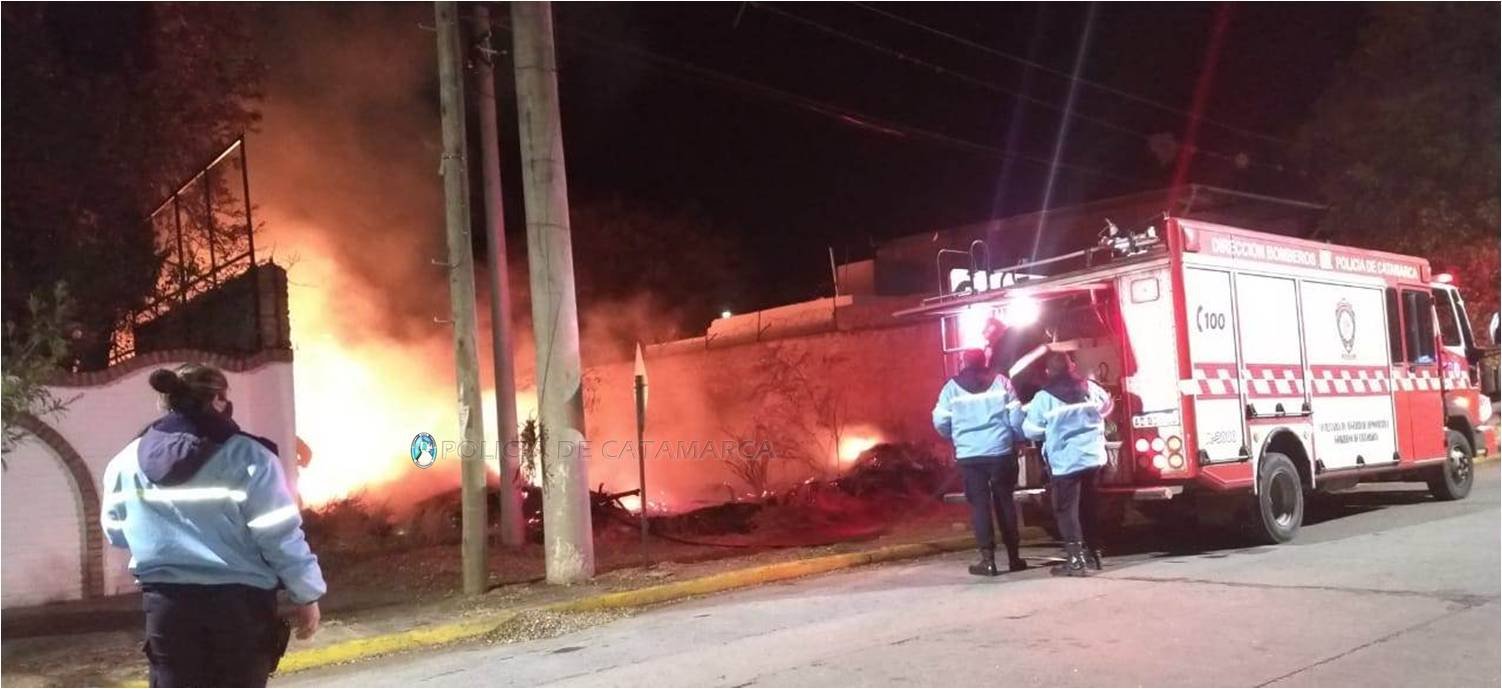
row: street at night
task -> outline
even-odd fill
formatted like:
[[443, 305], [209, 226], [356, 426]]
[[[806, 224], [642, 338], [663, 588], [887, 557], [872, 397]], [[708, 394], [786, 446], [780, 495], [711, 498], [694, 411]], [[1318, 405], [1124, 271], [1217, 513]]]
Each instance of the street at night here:
[[1086, 580], [1061, 580], [1036, 570], [982, 581], [969, 577], [959, 556], [860, 569], [642, 611], [622, 620], [553, 638], [516, 644], [434, 650], [284, 678], [280, 686], [1463, 686], [1495, 686], [1499, 681], [1499, 574], [1498, 465], [1481, 468], [1473, 494], [1461, 503], [1431, 503], [1418, 485], [1394, 484], [1332, 497], [1306, 525], [1297, 544], [1274, 547], [1223, 547], [1200, 552], [1161, 540], [1136, 545], [1140, 552], [1112, 559], [1108, 572]]

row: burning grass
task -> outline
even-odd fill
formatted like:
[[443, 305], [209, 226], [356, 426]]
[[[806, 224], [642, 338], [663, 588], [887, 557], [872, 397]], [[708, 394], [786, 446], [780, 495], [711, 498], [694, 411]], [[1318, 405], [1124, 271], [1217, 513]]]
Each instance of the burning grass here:
[[[681, 513], [649, 516], [649, 528], [655, 537], [685, 545], [744, 549], [827, 544], [876, 536], [911, 512], [936, 504], [954, 477], [954, 464], [907, 444], [878, 444], [862, 452], [843, 476], [829, 480], [808, 480], [780, 491], [769, 491], [759, 499], [728, 502]], [[457, 489], [424, 500], [400, 518], [384, 505], [361, 495], [335, 500], [305, 514], [305, 528], [316, 551], [338, 558], [452, 545], [460, 543], [460, 503]], [[622, 498], [634, 496], [635, 490], [612, 494], [599, 490], [592, 492], [593, 518], [597, 548], [633, 547], [637, 540], [638, 516], [622, 505]], [[531, 543], [541, 543], [543, 518], [540, 489], [528, 486], [524, 495], [523, 508]], [[490, 491], [492, 530], [498, 530], [498, 494]]]

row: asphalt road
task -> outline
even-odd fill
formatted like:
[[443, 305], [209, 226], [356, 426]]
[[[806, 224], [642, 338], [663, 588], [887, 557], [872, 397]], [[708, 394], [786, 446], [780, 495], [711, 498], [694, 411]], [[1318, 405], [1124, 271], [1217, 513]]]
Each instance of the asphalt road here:
[[[1142, 536], [1128, 554], [1108, 559], [1106, 573], [1087, 579], [1052, 579], [1043, 569], [983, 580], [965, 573], [969, 553], [851, 571], [670, 605], [552, 639], [508, 645], [459, 647], [290, 676], [281, 685], [420, 686], [866, 686], [870, 685], [1015, 686], [1499, 686], [1499, 672], [1499, 587], [1499, 468], [1490, 463], [1481, 467], [1470, 498], [1453, 504], [1431, 501], [1418, 484], [1373, 485], [1315, 506], [1298, 539], [1288, 546], [1260, 547]], [[1051, 549], [1034, 549], [1027, 555], [1052, 555]]]

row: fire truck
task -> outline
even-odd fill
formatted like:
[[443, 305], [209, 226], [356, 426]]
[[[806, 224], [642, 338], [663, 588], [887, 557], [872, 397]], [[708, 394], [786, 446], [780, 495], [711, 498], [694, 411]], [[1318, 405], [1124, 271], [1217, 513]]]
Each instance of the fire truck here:
[[[970, 265], [949, 269], [944, 292], [896, 315], [937, 317], [948, 371], [954, 373], [961, 350], [986, 346], [985, 323], [997, 319], [1011, 332], [1073, 355], [1081, 372], [1111, 392], [1117, 403], [1107, 425], [1109, 463], [1099, 474], [1106, 521], [1120, 520], [1129, 501], [1150, 518], [1232, 516], [1262, 543], [1288, 542], [1301, 528], [1307, 495], [1315, 491], [1339, 491], [1367, 481], [1423, 481], [1437, 500], [1461, 500], [1472, 490], [1474, 457], [1498, 449], [1491, 400], [1477, 388], [1482, 347], [1475, 342], [1461, 294], [1421, 258], [1328, 244], [1165, 215], [1128, 232], [1107, 221], [1094, 245], [1068, 254], [992, 269], [981, 240], [967, 251]], [[1040, 493], [1039, 459], [1024, 462], [1024, 494]], [[1025, 392], [1040, 366], [1027, 367], [1027, 356], [1013, 371], [1014, 385]]]

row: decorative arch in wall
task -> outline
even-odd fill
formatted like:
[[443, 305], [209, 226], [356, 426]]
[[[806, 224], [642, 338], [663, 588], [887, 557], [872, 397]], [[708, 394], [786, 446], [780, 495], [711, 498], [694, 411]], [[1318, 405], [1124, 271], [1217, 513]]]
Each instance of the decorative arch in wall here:
[[80, 588], [85, 599], [104, 595], [104, 539], [100, 522], [100, 499], [96, 482], [86, 462], [65, 438], [47, 423], [29, 414], [18, 414], [17, 424], [50, 448], [61, 461], [73, 486], [80, 508], [81, 523], [80, 554]]

